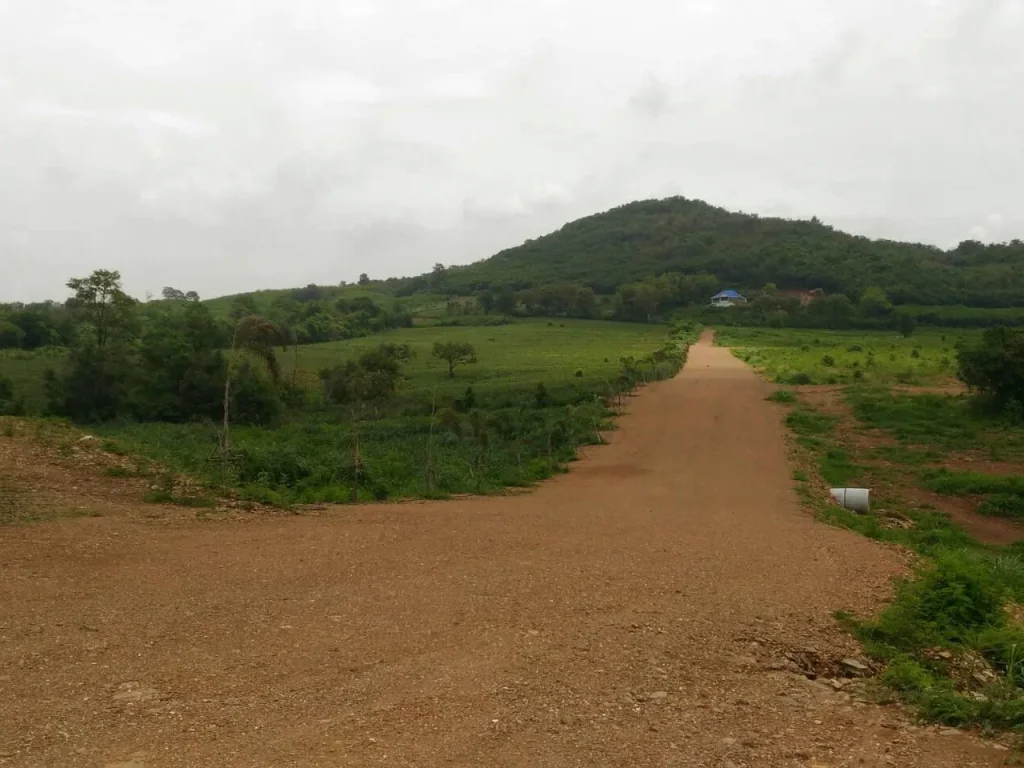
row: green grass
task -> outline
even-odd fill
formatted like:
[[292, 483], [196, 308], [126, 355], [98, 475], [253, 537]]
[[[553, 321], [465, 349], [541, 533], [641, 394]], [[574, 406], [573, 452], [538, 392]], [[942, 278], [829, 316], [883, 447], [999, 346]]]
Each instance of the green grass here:
[[975, 340], [980, 332], [964, 330], [947, 332], [927, 330], [905, 338], [894, 332], [880, 332], [745, 328], [721, 328], [716, 335], [716, 343], [731, 348], [736, 355], [763, 373], [769, 380], [785, 385], [870, 383], [892, 385], [934, 385], [947, 383], [956, 373], [957, 343]]
[[940, 494], [955, 496], [977, 496], [982, 498], [977, 510], [980, 514], [1013, 519], [1024, 519], [1024, 475], [996, 475], [967, 471], [955, 471], [942, 468], [923, 470], [921, 477], [924, 486]]
[[987, 424], [971, 411], [967, 398], [944, 395], [899, 393], [879, 388], [852, 388], [847, 390], [847, 400], [858, 420], [868, 426], [885, 431], [901, 443], [928, 446], [945, 450], [971, 449], [983, 446], [982, 436]]
[[836, 417], [819, 413], [808, 407], [800, 407], [793, 410], [787, 415], [786, 424], [797, 434], [803, 436], [817, 436], [829, 433], [834, 427], [837, 421]]
[[12, 380], [15, 398], [23, 398], [28, 413], [41, 413], [46, 404], [45, 397], [42, 384], [44, 372], [47, 368], [57, 368], [62, 362], [66, 354], [65, 350], [60, 348], [45, 348], [29, 352], [17, 350], [0, 350], [0, 375]]
[[882, 445], [869, 451], [867, 458], [883, 461], [898, 465], [908, 466], [912, 465], [917, 466], [941, 461], [943, 455], [941, 451], [930, 449], [918, 449], [899, 444], [900, 445]]
[[[603, 391], [621, 369], [620, 358], [627, 356], [642, 357], [667, 342], [667, 331], [664, 326], [586, 321], [532, 319], [495, 327], [435, 327], [403, 329], [365, 338], [298, 347], [298, 367], [306, 378], [315, 377], [320, 370], [358, 357], [361, 352], [377, 347], [382, 342], [410, 345], [417, 356], [402, 369], [407, 379], [398, 392], [421, 398], [427, 393], [435, 393], [442, 398], [460, 396], [471, 385], [479, 400], [514, 401], [542, 380], [549, 390], [585, 389], [589, 391]], [[446, 364], [430, 355], [434, 341], [465, 341], [475, 345], [479, 364], [457, 367], [455, 379], [448, 379]], [[286, 378], [295, 367], [292, 351], [281, 356]]]
[[[941, 513], [910, 505], [883, 488], [874, 494], [874, 508], [887, 513], [854, 514], [823, 498], [807, 469], [794, 471], [799, 496], [821, 519], [877, 540], [899, 544], [923, 556], [915, 577], [900, 582], [894, 602], [875, 617], [860, 620], [844, 614], [839, 620], [863, 642], [866, 653], [885, 666], [878, 681], [891, 696], [912, 705], [923, 720], [954, 726], [980, 726], [993, 729], [1024, 728], [1024, 628], [1014, 625], [1004, 607], [1009, 602], [1024, 604], [1024, 543], [1003, 547], [982, 546]], [[858, 411], [876, 426], [884, 426], [909, 440], [940, 446], [974, 444], [984, 432], [959, 400], [908, 399], [871, 392]], [[799, 463], [833, 486], [879, 487], [877, 481], [888, 469], [866, 465], [830, 435], [835, 419], [800, 403], [789, 412], [787, 422], [797, 437]], [[923, 484], [941, 493], [964, 495], [988, 494], [979, 512], [1016, 518], [1024, 514], [1024, 478], [918, 468]], [[938, 449], [909, 448], [901, 444], [882, 454], [893, 463], [916, 465], [941, 455]], [[955, 672], [957, 663], [986, 664], [992, 678], [981, 680]], [[887, 524], [892, 514], [910, 522], [910, 526]], [[935, 430], [930, 438], [926, 426], [930, 421]]]
[[[232, 430], [233, 461], [226, 467], [217, 459], [217, 424], [120, 423], [92, 428], [94, 433], [114, 442], [119, 450], [147, 458], [211, 484], [233, 487], [246, 499], [284, 506], [300, 503], [443, 496], [457, 492], [492, 493], [507, 487], [528, 486], [561, 470], [575, 458], [577, 446], [598, 442], [611, 414], [602, 398], [611, 395], [622, 370], [621, 357], [644, 357], [670, 341], [666, 327], [579, 321], [532, 321], [497, 327], [408, 328], [369, 338], [299, 348], [297, 368], [290, 352], [284, 359], [286, 379], [296, 369], [300, 381], [310, 386], [312, 403], [305, 411], [293, 412], [275, 429], [236, 425]], [[358, 356], [382, 342], [409, 344], [417, 354], [403, 369], [406, 376], [392, 402], [367, 406], [357, 423], [350, 408], [326, 405], [316, 394], [319, 384], [316, 372]], [[446, 365], [430, 355], [432, 344], [439, 340], [465, 340], [476, 346], [479, 364], [457, 367], [455, 379], [448, 379]], [[679, 358], [642, 370], [651, 378], [663, 377], [678, 370]], [[472, 386], [475, 408], [453, 408], [465, 397]], [[538, 403], [537, 387], [543, 383], [548, 397]]]
[[1015, 494], [1020, 495], [1024, 494], [1024, 476], [1016, 475], [994, 475], [969, 471], [957, 471], [944, 468], [925, 470], [922, 474], [925, 487], [945, 495], [960, 495]]

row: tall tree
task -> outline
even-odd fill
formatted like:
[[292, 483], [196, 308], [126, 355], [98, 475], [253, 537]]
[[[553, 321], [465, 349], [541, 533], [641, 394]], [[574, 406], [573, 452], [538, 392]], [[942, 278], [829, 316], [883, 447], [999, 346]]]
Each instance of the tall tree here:
[[246, 358], [252, 358], [263, 363], [273, 382], [277, 382], [280, 377], [280, 367], [274, 350], [275, 346], [280, 344], [282, 335], [280, 329], [264, 318], [256, 314], [241, 318], [236, 324], [231, 345], [232, 353], [225, 379], [223, 399], [222, 429], [220, 446], [222, 457], [226, 459], [230, 450], [230, 425], [231, 389], [233, 380]]
[[128, 334], [133, 328], [133, 314], [136, 302], [123, 291], [121, 284], [121, 276], [118, 271], [96, 270], [87, 278], [74, 278], [68, 281], [67, 286], [76, 293], [68, 302], [78, 325], [93, 334], [98, 347], [103, 348], [111, 341]]

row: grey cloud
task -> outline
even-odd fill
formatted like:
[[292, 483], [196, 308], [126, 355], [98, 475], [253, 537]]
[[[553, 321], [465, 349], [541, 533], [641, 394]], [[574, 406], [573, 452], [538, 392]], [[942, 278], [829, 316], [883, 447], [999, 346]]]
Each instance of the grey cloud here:
[[262, 287], [422, 272], [435, 262], [465, 263], [556, 228], [567, 220], [640, 197], [683, 194], [732, 208], [794, 216], [816, 216], [856, 232], [949, 245], [962, 238], [1007, 239], [1024, 234], [1024, 112], [1017, 94], [1024, 92], [1024, 3], [1014, 0], [866, 0], [862, 3], [648, 0], [619, 5], [570, 0], [527, 0], [497, 8], [461, 0], [259, 0], [219, 3], [179, 0], [157, 12], [127, 0], [95, 0], [86, 7], [63, 0], [0, 4], [0, 259], [5, 267], [0, 300], [60, 297], [65, 278], [100, 266], [121, 269], [136, 295], [171, 284], [210, 295]]

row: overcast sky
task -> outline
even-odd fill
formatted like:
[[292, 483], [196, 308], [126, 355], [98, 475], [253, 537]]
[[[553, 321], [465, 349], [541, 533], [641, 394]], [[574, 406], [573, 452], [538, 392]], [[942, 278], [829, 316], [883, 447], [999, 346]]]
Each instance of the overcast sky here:
[[210, 296], [252, 289], [418, 273], [437, 262], [468, 263], [556, 228], [566, 221], [638, 198], [685, 195], [737, 210], [821, 219], [857, 233], [951, 245], [967, 237], [1001, 241], [1024, 236], [1024, 0], [519, 0], [497, 4], [470, 0], [0, 0], [0, 301], [65, 297], [64, 281], [99, 267], [121, 270], [128, 290], [139, 297], [168, 285]]

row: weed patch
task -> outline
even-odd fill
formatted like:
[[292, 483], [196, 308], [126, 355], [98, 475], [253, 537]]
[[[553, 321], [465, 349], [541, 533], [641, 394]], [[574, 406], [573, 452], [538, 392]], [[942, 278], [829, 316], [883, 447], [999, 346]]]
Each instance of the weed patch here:
[[784, 390], [779, 390], [766, 398], [769, 401], [784, 404], [793, 404], [797, 402], [797, 396], [792, 391], [783, 389]]

